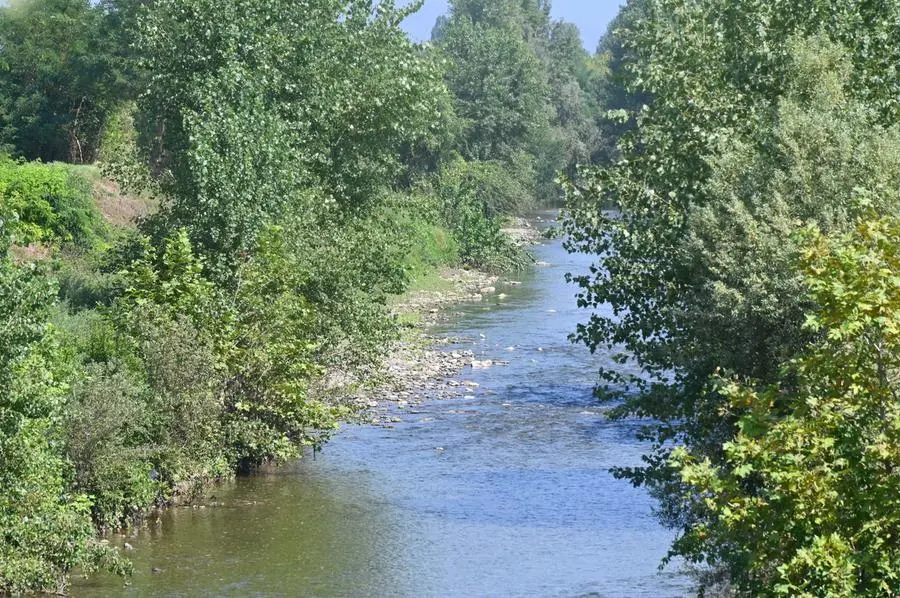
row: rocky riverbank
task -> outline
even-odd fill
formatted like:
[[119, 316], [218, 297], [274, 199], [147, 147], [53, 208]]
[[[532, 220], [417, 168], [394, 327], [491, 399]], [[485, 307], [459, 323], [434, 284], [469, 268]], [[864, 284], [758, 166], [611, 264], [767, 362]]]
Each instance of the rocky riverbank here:
[[441, 273], [441, 278], [449, 284], [449, 290], [416, 292], [394, 307], [394, 313], [399, 316], [415, 315], [417, 320], [394, 346], [384, 360], [382, 369], [373, 380], [371, 385], [356, 393], [352, 401], [365, 411], [364, 420], [375, 424], [388, 425], [402, 420], [402, 411], [430, 400], [462, 397], [472, 392], [477, 385], [472, 382], [459, 382], [452, 379], [467, 367], [479, 364], [473, 351], [466, 347], [471, 345], [471, 340], [434, 335], [428, 332], [433, 325], [449, 317], [453, 305], [469, 301], [484, 301], [491, 297], [502, 297], [504, 287], [518, 284], [516, 281], [473, 270], [449, 269]]
[[[475, 270], [448, 269], [439, 273], [448, 290], [414, 292], [393, 307], [396, 316], [414, 316], [416, 321], [385, 358], [382, 370], [373, 379], [373, 383], [354, 394], [352, 402], [364, 410], [363, 420], [380, 425], [389, 425], [402, 421], [403, 412], [429, 400], [457, 398], [473, 395], [478, 385], [474, 382], [456, 380], [457, 376], [467, 368], [502, 366], [502, 363], [480, 361], [470, 348], [473, 340], [434, 335], [429, 332], [433, 325], [452, 316], [452, 306], [464, 302], [474, 302], [505, 298], [505, 290], [520, 284], [514, 277], [503, 277]], [[517, 219], [513, 228], [504, 229], [517, 245], [524, 246], [536, 244], [541, 239], [539, 231], [524, 219]]]

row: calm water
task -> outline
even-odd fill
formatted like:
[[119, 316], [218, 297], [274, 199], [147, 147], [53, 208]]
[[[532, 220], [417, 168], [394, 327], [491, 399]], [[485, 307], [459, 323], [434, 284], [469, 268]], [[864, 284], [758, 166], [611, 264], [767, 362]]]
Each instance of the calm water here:
[[163, 516], [159, 525], [129, 540], [137, 571], [127, 588], [121, 580], [105, 578], [77, 583], [74, 596], [192, 596], [451, 597], [506, 596], [676, 597], [690, 595], [690, 586], [675, 572], [660, 573], [657, 567], [673, 536], [658, 526], [651, 515], [652, 501], [644, 493], [608, 475], [610, 466], [637, 464], [643, 447], [633, 439], [636, 424], [606, 421], [590, 391], [603, 356], [590, 356], [585, 348], [569, 344], [566, 337], [587, 314], [574, 307], [574, 288], [564, 282], [564, 273], [585, 271], [590, 262], [583, 256], [568, 256], [556, 241], [537, 248], [538, 259], [549, 264], [522, 278], [522, 286], [498, 289], [510, 297], [463, 306], [444, 332], [474, 339], [467, 344], [483, 359], [508, 360], [508, 366], [462, 372], [460, 379], [478, 382], [471, 398], [434, 402], [399, 414], [404, 420], [391, 429], [349, 426], [325, 448], [325, 453], [277, 471], [246, 478], [215, 491], [215, 507], [173, 510]]

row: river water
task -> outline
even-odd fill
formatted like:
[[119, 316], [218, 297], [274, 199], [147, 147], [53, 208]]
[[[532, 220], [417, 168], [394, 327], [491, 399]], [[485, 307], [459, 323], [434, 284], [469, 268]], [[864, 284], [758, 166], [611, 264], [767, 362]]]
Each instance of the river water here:
[[136, 573], [127, 586], [120, 580], [101, 577], [75, 584], [75, 597], [239, 596], [392, 597], [676, 597], [690, 595], [690, 584], [675, 571], [659, 572], [658, 565], [673, 537], [653, 519], [651, 498], [607, 473], [611, 466], [638, 464], [643, 446], [633, 439], [638, 423], [607, 421], [591, 392], [598, 368], [608, 357], [569, 343], [566, 336], [589, 314], [575, 307], [575, 288], [564, 281], [565, 272], [581, 273], [591, 265], [588, 257], [567, 255], [558, 240], [536, 247], [537, 258], [547, 264], [522, 277], [520, 286], [499, 287], [508, 296], [460, 306], [443, 333], [470, 339], [460, 348], [472, 348], [480, 359], [509, 361], [509, 365], [463, 372], [458, 379], [479, 383], [467, 398], [437, 401], [397, 413], [403, 421], [391, 428], [348, 426], [314, 459], [239, 480], [215, 491], [214, 507], [172, 509], [159, 522], [130, 540]]

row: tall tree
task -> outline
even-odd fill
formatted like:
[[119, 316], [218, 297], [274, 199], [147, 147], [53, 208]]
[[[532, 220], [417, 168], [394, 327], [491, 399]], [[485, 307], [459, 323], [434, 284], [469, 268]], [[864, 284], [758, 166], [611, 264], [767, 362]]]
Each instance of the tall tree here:
[[94, 161], [97, 153], [100, 135], [110, 112], [125, 96], [130, 84], [127, 72], [125, 39], [114, 33], [116, 22], [107, 5], [94, 6], [87, 0], [17, 0], [0, 11], [0, 147], [28, 159], [61, 160], [82, 163]]
[[[687, 493], [667, 460], [674, 441], [728, 469], [722, 446], [734, 437], [741, 413], [733, 410], [709, 380], [722, 371], [766, 384], [776, 379], [782, 365], [804, 350], [813, 335], [803, 328], [804, 313], [814, 312], [794, 264], [801, 249], [791, 235], [798, 223], [812, 223], [828, 233], [848, 229], [867, 204], [883, 215], [899, 208], [897, 69], [900, 48], [875, 42], [899, 37], [900, 5], [892, 2], [850, 3], [834, 0], [792, 2], [648, 0], [616, 33], [622, 49], [621, 73], [627, 94], [642, 94], [646, 102], [621, 115], [634, 125], [618, 142], [622, 160], [587, 172], [584, 184], [570, 186], [569, 248], [599, 255], [594, 274], [579, 278], [582, 306], [612, 305], [614, 316], [596, 315], [578, 330], [578, 338], [592, 348], [627, 349], [619, 361], [636, 363], [643, 375], [635, 377], [604, 369], [602, 395], [614, 394], [626, 400], [615, 412], [656, 418], [646, 435], [656, 443], [645, 468], [620, 472], [649, 485], [662, 497], [663, 517], [687, 533], [718, 516], [706, 509], [703, 493]], [[620, 208], [614, 216], [602, 210], [610, 203]]]
[[347, 216], [368, 213], [401, 170], [397, 155], [402, 145], [425, 134], [435, 119], [440, 83], [430, 57], [416, 50], [398, 26], [405, 13], [368, 0], [282, 0], [264, 5], [250, 0], [224, 3], [207, 0], [161, 0], [147, 13], [139, 43], [145, 68], [154, 75], [141, 107], [150, 128], [147, 139], [156, 141], [161, 149], [146, 149], [164, 157], [161, 182], [174, 201], [165, 216], [169, 224], [187, 227], [195, 244], [215, 263], [231, 263], [252, 246], [263, 225], [296, 213], [306, 213], [309, 223], [330, 211]]

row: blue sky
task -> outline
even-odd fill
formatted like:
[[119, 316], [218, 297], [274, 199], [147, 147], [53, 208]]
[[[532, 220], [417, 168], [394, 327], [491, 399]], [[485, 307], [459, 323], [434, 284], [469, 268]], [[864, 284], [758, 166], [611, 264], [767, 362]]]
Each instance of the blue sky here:
[[[607, 25], [614, 17], [625, 0], [552, 0], [552, 12], [554, 19], [562, 19], [576, 24], [579, 28], [586, 48], [593, 53], [601, 36], [605, 33]], [[447, 12], [447, 0], [426, 0], [422, 9], [404, 22], [403, 26], [415, 41], [424, 41], [430, 39], [430, 33], [437, 17]]]

